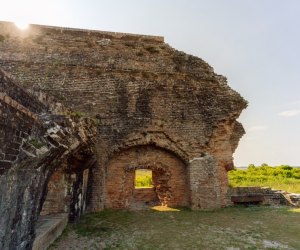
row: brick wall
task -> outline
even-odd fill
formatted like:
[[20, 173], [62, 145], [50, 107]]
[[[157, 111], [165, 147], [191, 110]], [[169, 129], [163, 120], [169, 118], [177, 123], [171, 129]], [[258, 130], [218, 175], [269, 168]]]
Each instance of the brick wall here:
[[[105, 181], [106, 185], [105, 196], [105, 207], [110, 208], [130, 208], [142, 205], [141, 203], [152, 203], [156, 201], [161, 205], [176, 206], [189, 206], [189, 192], [187, 172], [187, 167], [184, 163], [171, 153], [159, 148], [152, 146], [144, 146], [142, 147], [134, 147], [128, 150], [123, 151], [117, 154], [111, 159], [107, 165], [107, 173]], [[152, 170], [153, 185], [154, 185], [153, 189], [139, 190], [141, 189], [135, 190], [135, 169], [147, 169]], [[140, 200], [144, 194], [145, 201]]]
[[[0, 69], [0, 202], [0, 249], [31, 249], [35, 234], [35, 225], [47, 193], [46, 189], [48, 181], [54, 171], [61, 166], [64, 160], [79, 162], [85, 160], [92, 165], [92, 138], [95, 134], [94, 122], [88, 119], [78, 118], [72, 118], [70, 114], [58, 115], [50, 107], [56, 107], [55, 103], [49, 105], [40, 101], [31, 94], [27, 92]], [[82, 202], [77, 202], [78, 198], [83, 193], [80, 184], [82, 179], [74, 180], [72, 200], [64, 205], [70, 206], [70, 215], [79, 216]], [[69, 174], [73, 172], [80, 177], [79, 173], [84, 170], [68, 168]], [[76, 209], [72, 209], [72, 202], [76, 203]]]
[[247, 104], [241, 96], [227, 85], [226, 78], [216, 74], [210, 66], [201, 59], [176, 50], [163, 42], [163, 38], [157, 37], [61, 28], [33, 25], [26, 31], [20, 31], [12, 23], [0, 22], [0, 65], [4, 68], [27, 89], [44, 92], [83, 116], [92, 117], [98, 122], [98, 134], [96, 139], [98, 165], [91, 173], [93, 182], [90, 186], [89, 209], [94, 211], [103, 209], [105, 202], [105, 180], [109, 162], [114, 155], [132, 147], [147, 145], [155, 145], [171, 152], [188, 165], [189, 161], [204, 154], [209, 155], [215, 159], [219, 177], [221, 202], [216, 204], [224, 204], [227, 188], [227, 176], [226, 171], [232, 168], [232, 155], [244, 130], [236, 120]]

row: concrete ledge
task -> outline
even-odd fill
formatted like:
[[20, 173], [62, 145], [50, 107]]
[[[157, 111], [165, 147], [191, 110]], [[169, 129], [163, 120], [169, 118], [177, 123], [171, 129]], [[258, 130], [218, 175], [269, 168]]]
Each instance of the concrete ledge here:
[[233, 196], [231, 197], [231, 201], [235, 203], [241, 203], [258, 202], [263, 202], [264, 200], [264, 196], [260, 194], [256, 194], [252, 195], [243, 195]]
[[36, 236], [35, 240], [33, 244], [32, 250], [46, 250], [55, 240], [56, 238], [60, 236], [66, 226], [68, 222], [68, 214], [64, 213], [60, 214], [58, 214], [42, 216], [39, 218], [36, 229]]

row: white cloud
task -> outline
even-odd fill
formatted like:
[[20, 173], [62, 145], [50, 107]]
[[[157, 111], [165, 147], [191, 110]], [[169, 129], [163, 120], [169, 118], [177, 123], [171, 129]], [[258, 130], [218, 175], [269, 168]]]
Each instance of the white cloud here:
[[255, 131], [259, 131], [266, 130], [268, 127], [264, 125], [256, 125], [258, 126], [253, 126], [248, 129], [248, 132]]
[[300, 105], [300, 100], [298, 100], [296, 101], [288, 103], [291, 105]]
[[278, 114], [279, 115], [285, 117], [292, 117], [300, 114], [300, 110], [299, 109], [297, 110], [290, 110], [284, 111]]

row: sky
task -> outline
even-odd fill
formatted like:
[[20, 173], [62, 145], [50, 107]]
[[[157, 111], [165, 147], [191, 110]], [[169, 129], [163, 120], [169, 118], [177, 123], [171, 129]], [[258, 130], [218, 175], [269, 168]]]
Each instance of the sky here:
[[258, 165], [265, 163], [272, 165], [286, 164], [300, 167], [300, 0], [294, 0], [155, 0], [25, 0], [1, 0], [0, 20], [21, 23], [30, 23], [109, 31], [133, 33], [164, 36], [166, 42], [175, 48], [202, 58], [212, 66], [217, 74], [221, 74], [227, 77], [229, 86], [240, 93], [249, 103], [248, 109], [244, 110], [239, 119], [245, 127], [246, 134], [241, 140], [239, 146], [234, 155], [234, 162], [236, 166], [246, 166], [252, 163]]

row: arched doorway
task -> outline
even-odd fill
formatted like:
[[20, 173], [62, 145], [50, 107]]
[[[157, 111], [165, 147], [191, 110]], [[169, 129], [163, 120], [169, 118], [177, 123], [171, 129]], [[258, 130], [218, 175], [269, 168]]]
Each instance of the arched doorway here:
[[[190, 198], [188, 186], [187, 169], [183, 161], [174, 154], [168, 151], [158, 147], [147, 145], [149, 146], [136, 146], [115, 154], [106, 166], [106, 192], [105, 207], [108, 208], [122, 209], [123, 208], [136, 209], [157, 204], [178, 207], [189, 206], [189, 202]], [[147, 169], [152, 171], [152, 179], [153, 187], [140, 189], [135, 187], [135, 172], [140, 169]]]

